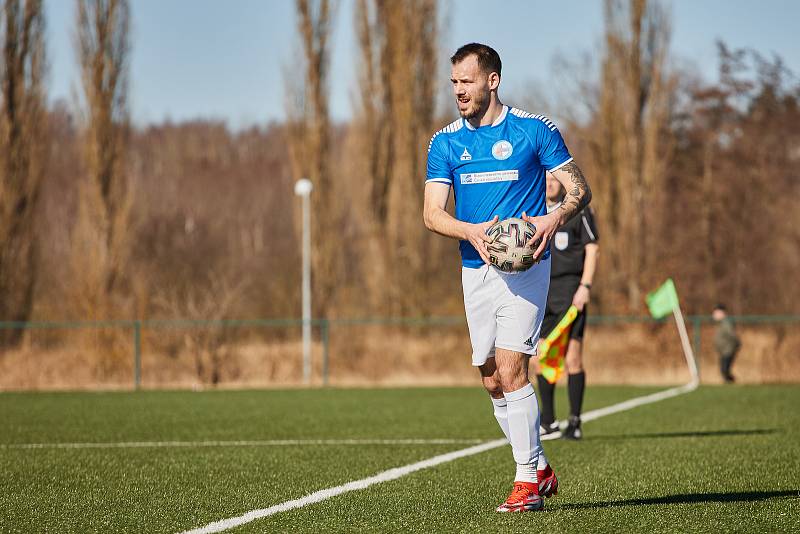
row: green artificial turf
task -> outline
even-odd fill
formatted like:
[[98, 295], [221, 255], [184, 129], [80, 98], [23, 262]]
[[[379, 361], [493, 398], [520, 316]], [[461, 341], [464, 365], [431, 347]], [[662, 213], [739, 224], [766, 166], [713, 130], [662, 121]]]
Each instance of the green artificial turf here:
[[[422, 389], [0, 394], [0, 532], [176, 532], [270, 506], [320, 490], [465, 447], [470, 444], [240, 446], [78, 449], [7, 447], [11, 444], [38, 443], [309, 439], [457, 439], [490, 440], [500, 437], [488, 400], [479, 388]], [[491, 450], [308, 506], [255, 521], [231, 532], [337, 531], [500, 532], [536, 530], [581, 532], [586, 531], [798, 531], [800, 523], [800, 386], [733, 387], [705, 387], [692, 393], [586, 423], [582, 442], [548, 441], [544, 445], [561, 483], [559, 496], [548, 500], [545, 512], [501, 515], [492, 512], [509, 492], [514, 469], [509, 447]], [[656, 391], [652, 388], [590, 387], [587, 392], [586, 410]], [[562, 387], [556, 397], [560, 416], [567, 410]]]

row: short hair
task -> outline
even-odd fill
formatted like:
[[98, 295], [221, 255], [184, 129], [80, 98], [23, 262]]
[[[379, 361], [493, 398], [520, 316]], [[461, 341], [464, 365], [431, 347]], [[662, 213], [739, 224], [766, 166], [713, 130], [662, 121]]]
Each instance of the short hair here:
[[452, 65], [454, 65], [462, 61], [471, 55], [475, 55], [477, 59], [479, 67], [484, 73], [488, 74], [495, 71], [499, 76], [501, 75], [502, 63], [499, 55], [494, 49], [487, 45], [478, 43], [470, 43], [460, 47], [453, 55], [450, 59]]
[[720, 310], [725, 312], [727, 309], [725, 305], [721, 303], [717, 303], [714, 308], [714, 310]]

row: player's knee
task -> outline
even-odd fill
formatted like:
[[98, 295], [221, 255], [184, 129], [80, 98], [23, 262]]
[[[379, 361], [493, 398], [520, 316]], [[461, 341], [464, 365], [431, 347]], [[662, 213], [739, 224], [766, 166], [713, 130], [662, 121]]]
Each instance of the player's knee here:
[[523, 387], [529, 382], [528, 377], [528, 360], [526, 355], [504, 351], [501, 356], [497, 358], [497, 372], [495, 376], [504, 392], [508, 392], [515, 391]]
[[499, 380], [494, 376], [482, 377], [482, 382], [484, 387], [490, 396], [494, 398], [503, 398], [503, 389], [501, 384]]
[[491, 397], [496, 399], [503, 398], [504, 394], [503, 388], [498, 383], [490, 387], [486, 387], [487, 391]]
[[508, 392], [517, 391], [529, 383], [527, 373], [522, 370], [515, 369], [510, 372], [502, 373], [500, 376], [500, 384], [503, 392]]

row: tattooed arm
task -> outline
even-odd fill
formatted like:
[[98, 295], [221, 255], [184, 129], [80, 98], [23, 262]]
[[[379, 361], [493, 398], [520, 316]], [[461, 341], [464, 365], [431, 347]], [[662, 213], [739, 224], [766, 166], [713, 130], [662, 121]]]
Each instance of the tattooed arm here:
[[540, 259], [552, 237], [560, 226], [564, 224], [589, 204], [592, 196], [590, 188], [581, 170], [575, 162], [571, 161], [551, 173], [562, 185], [566, 192], [565, 196], [559, 208], [544, 216], [536, 217], [531, 217], [524, 213], [522, 218], [535, 225], [537, 232], [529, 242], [531, 246], [541, 239], [539, 245], [534, 253], [534, 260]]
[[564, 224], [588, 205], [591, 200], [592, 194], [587, 182], [581, 170], [575, 162], [571, 161], [562, 167], [552, 172], [552, 176], [560, 182], [566, 191], [566, 194], [559, 208], [555, 211], [559, 216], [559, 226]]

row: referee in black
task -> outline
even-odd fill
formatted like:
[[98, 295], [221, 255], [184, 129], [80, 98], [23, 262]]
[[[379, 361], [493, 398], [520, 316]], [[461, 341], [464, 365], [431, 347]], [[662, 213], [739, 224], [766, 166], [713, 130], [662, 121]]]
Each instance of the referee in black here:
[[[551, 242], [551, 278], [547, 304], [541, 331], [542, 338], [547, 337], [572, 304], [580, 311], [572, 326], [565, 361], [570, 409], [568, 425], [562, 434], [555, 417], [554, 404], [555, 384], [550, 384], [537, 370], [537, 379], [541, 404], [541, 435], [553, 438], [560, 436], [567, 439], [578, 439], [582, 437], [580, 419], [585, 386], [585, 375], [582, 362], [582, 343], [590, 294], [598, 256], [598, 234], [590, 206], [586, 208], [557, 230]], [[547, 173], [546, 193], [548, 212], [557, 209], [564, 197], [564, 191], [560, 183]]]

